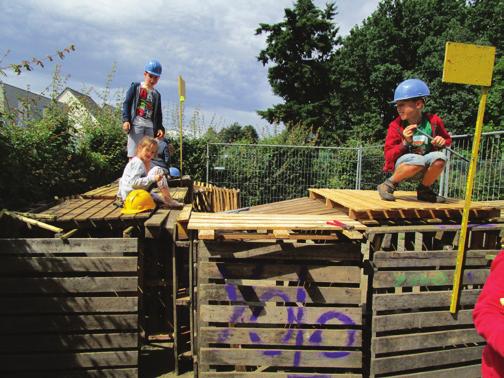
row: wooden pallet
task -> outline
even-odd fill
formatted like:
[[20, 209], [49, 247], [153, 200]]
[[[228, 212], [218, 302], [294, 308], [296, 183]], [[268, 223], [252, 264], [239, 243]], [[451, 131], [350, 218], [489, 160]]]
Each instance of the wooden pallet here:
[[364, 225], [343, 215], [298, 215], [245, 213], [197, 213], [193, 212], [189, 221], [188, 230], [198, 230], [198, 238], [202, 240], [212, 240], [216, 238], [227, 239], [286, 239], [309, 240], [313, 239], [336, 240], [342, 235], [352, 239], [362, 239], [362, 232], [366, 229]]
[[196, 321], [198, 377], [313, 377], [362, 376], [362, 319], [360, 277], [360, 245], [342, 242], [339, 249], [335, 244], [316, 245], [239, 242], [201, 242], [197, 243], [197, 277], [198, 283]]
[[[416, 200], [416, 192], [398, 191], [394, 193], [397, 201], [385, 201], [381, 200], [377, 191], [365, 190], [309, 189], [309, 196], [313, 199], [321, 199], [326, 201], [326, 206], [343, 210], [350, 218], [358, 220], [385, 219], [425, 219], [429, 218], [450, 219], [460, 219], [462, 215], [464, 204], [463, 200], [448, 199], [446, 203], [429, 203]], [[480, 219], [496, 217], [500, 215], [500, 209], [504, 208], [504, 201], [487, 201], [483, 202], [472, 202], [470, 216], [473, 219]]]
[[[116, 198], [118, 191], [118, 184], [119, 183], [115, 182], [110, 184], [94, 189], [85, 193], [81, 195], [82, 198], [91, 199], [110, 199], [114, 200]], [[170, 188], [170, 192], [173, 198], [178, 201], [184, 201], [188, 191], [188, 188], [184, 187], [173, 187], [175, 188]], [[153, 192], [159, 192], [157, 188]]]
[[254, 206], [247, 209], [250, 213], [271, 214], [286, 214], [309, 215], [318, 215], [331, 214], [336, 216], [347, 215], [339, 209], [333, 208], [328, 208], [325, 204], [325, 200], [316, 199], [312, 199], [308, 197], [303, 197], [294, 199], [277, 202], [261, 205]]
[[138, 337], [137, 262], [138, 240], [134, 239], [70, 239], [66, 241], [55, 239], [0, 239], [0, 348], [0, 376], [93, 376], [97, 375], [133, 377], [138, 376]]

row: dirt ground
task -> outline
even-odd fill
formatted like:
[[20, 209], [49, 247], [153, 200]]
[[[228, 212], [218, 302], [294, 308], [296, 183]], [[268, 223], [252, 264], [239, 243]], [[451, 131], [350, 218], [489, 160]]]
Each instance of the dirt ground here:
[[169, 378], [190, 378], [194, 377], [191, 364], [186, 363], [183, 367], [182, 375], [176, 375], [174, 371], [174, 363], [173, 352], [171, 348], [143, 348], [140, 357], [139, 376], [142, 378], [152, 378], [156, 377]]

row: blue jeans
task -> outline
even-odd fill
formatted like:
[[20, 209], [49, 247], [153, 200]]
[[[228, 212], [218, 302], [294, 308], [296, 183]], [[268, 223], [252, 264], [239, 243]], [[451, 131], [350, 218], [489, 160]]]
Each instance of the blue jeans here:
[[411, 153], [405, 154], [398, 158], [395, 165], [395, 169], [396, 171], [401, 164], [415, 165], [424, 167], [422, 168], [424, 169], [411, 178], [413, 179], [421, 179], [423, 176], [426, 170], [434, 161], [438, 160], [442, 160], [446, 162], [447, 158], [443, 152], [439, 151], [435, 151], [424, 155], [415, 154]]

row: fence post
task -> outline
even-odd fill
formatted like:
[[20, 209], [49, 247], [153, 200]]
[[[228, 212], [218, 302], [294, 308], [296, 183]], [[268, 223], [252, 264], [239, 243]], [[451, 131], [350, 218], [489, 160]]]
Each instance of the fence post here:
[[206, 181], [207, 183], [210, 182], [209, 179], [209, 166], [210, 162], [209, 149], [209, 143], [207, 143], [206, 160]]
[[359, 146], [357, 149], [357, 157], [356, 176], [355, 190], [360, 190], [361, 188], [361, 183], [362, 163], [362, 146]]

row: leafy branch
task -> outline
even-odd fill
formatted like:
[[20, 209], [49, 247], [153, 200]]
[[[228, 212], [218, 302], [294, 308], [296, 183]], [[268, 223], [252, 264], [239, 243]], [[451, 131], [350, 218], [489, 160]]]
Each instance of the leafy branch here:
[[[32, 57], [31, 60], [23, 60], [19, 63], [13, 63], [6, 66], [0, 66], [0, 73], [3, 77], [8, 75], [4, 71], [10, 69], [19, 76], [23, 71], [31, 71], [37, 66], [44, 68], [48, 62], [53, 62], [57, 58], [63, 60], [66, 55], [76, 50], [75, 46], [76, 45], [72, 44], [67, 47], [61, 50], [57, 50], [55, 54], [51, 55], [41, 58]], [[0, 61], [0, 64], [10, 52], [10, 49], [4, 55]]]

